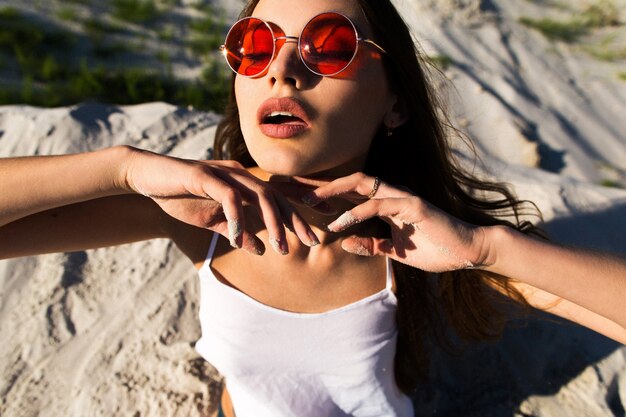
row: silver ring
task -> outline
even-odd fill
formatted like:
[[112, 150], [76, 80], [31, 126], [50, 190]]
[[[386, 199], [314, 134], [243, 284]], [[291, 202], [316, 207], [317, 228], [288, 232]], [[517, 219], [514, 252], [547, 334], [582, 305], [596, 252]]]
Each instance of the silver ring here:
[[374, 177], [374, 183], [372, 188], [370, 192], [367, 197], [368, 199], [372, 199], [375, 195], [377, 192], [380, 185], [380, 178], [378, 177]]

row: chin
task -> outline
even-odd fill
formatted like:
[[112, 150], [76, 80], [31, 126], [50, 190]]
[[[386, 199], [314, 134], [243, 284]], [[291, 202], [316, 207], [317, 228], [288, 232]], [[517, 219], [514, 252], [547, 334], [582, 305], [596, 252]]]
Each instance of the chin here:
[[260, 158], [256, 160], [258, 168], [272, 175], [289, 176], [301, 176], [312, 175], [320, 169], [319, 165], [311, 166], [311, 164], [307, 164], [297, 160], [289, 158], [281, 158], [275, 154], [273, 158]]

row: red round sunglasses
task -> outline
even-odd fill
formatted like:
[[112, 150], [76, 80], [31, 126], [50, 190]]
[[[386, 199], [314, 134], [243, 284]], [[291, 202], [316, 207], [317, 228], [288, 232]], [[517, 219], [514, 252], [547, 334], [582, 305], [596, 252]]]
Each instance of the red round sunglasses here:
[[277, 26], [258, 18], [248, 17], [242, 19], [233, 24], [226, 37], [225, 44], [220, 47], [230, 68], [237, 74], [248, 77], [254, 77], [263, 73], [270, 65], [280, 47], [287, 42], [297, 42], [300, 59], [308, 69], [316, 75], [325, 76], [334, 76], [347, 68], [356, 56], [359, 42], [364, 42], [372, 45], [382, 53], [386, 53], [384, 49], [373, 41], [359, 36], [355, 26], [349, 18], [336, 12], [326, 12], [313, 17], [304, 27], [299, 37], [293, 36], [288, 36]]

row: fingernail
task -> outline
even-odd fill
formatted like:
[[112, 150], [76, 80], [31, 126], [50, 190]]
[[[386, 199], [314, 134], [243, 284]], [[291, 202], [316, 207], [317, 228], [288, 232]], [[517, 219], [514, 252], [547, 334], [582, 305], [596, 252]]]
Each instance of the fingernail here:
[[347, 211], [334, 221], [327, 226], [330, 231], [337, 231], [342, 230], [352, 225], [357, 223], [359, 220], [349, 211]]
[[309, 231], [308, 234], [309, 240], [310, 238], [309, 245], [311, 247], [316, 246], [320, 244], [320, 242], [318, 238], [313, 231]]
[[265, 252], [265, 248], [259, 243], [254, 242], [256, 243], [255, 244], [253, 250], [250, 252], [255, 255], [262, 256], [264, 253]]
[[322, 201], [315, 194], [311, 193], [308, 193], [301, 198], [301, 199], [304, 204], [308, 206], [313, 206], [318, 204]]
[[257, 255], [260, 256], [264, 254], [265, 252], [265, 248], [262, 243], [258, 242], [254, 241], [256, 242], [253, 242], [253, 246], [251, 250], [245, 247], [243, 249], [247, 252], [253, 255]]
[[237, 244], [237, 240], [241, 235], [243, 231], [242, 230], [241, 223], [237, 220], [229, 219], [227, 218], [230, 245], [234, 248], [239, 248], [241, 247]]
[[288, 250], [286, 242], [273, 238], [270, 237], [269, 241], [271, 246], [273, 247], [275, 251], [282, 255], [286, 255], [288, 254]]

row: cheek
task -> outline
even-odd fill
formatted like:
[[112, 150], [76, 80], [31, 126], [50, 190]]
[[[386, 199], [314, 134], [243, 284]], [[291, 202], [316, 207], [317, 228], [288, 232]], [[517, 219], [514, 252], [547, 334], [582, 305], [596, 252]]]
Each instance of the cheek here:
[[[344, 92], [345, 99], [335, 103], [335, 110], [333, 113], [334, 124], [344, 130], [346, 130], [356, 137], [363, 137], [371, 139], [380, 127], [390, 105], [391, 96], [385, 87], [379, 84], [365, 83], [363, 84], [355, 84], [355, 87], [349, 91]], [[356, 85], [369, 85], [372, 87], [364, 88], [356, 88]], [[327, 97], [332, 97], [330, 91]]]
[[251, 132], [256, 116], [255, 106], [252, 99], [254, 96], [252, 86], [248, 81], [251, 81], [240, 77], [236, 77], [234, 88], [236, 101], [239, 112], [240, 127], [245, 138]]

